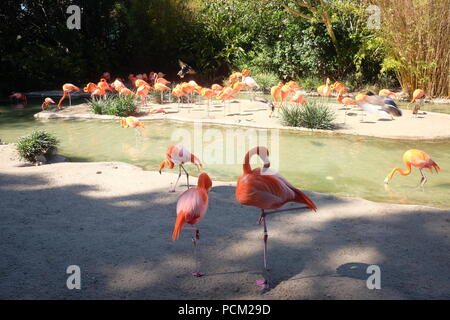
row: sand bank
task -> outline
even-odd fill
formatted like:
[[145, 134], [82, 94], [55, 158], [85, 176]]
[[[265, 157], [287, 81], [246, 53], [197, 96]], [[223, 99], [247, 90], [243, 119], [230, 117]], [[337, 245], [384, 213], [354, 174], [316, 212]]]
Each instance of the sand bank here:
[[[198, 224], [201, 234], [199, 250], [202, 268], [208, 275], [202, 278], [193, 278], [190, 273], [194, 267], [190, 232], [183, 231], [180, 240], [174, 242], [171, 238], [177, 198], [186, 186], [179, 186], [176, 193], [167, 193], [176, 175], [167, 171], [161, 175], [123, 163], [57, 163], [40, 166], [27, 166], [18, 160], [12, 145], [0, 145], [0, 248], [2, 255], [0, 262], [0, 299], [33, 299], [38, 298], [61, 299], [341, 299], [393, 299], [450, 298], [450, 211], [421, 206], [383, 204], [354, 198], [342, 198], [306, 191], [319, 208], [318, 212], [288, 212], [272, 216], [268, 219], [269, 237], [269, 264], [271, 268], [272, 288], [261, 294], [254, 281], [261, 278], [262, 264], [262, 228], [256, 223], [259, 216], [258, 209], [240, 206], [234, 199], [234, 183], [214, 182], [210, 195], [210, 207], [206, 217]], [[66, 267], [77, 264], [81, 269], [82, 289], [71, 291], [66, 288]], [[366, 268], [374, 263], [381, 267], [381, 290], [368, 290], [366, 286]]]
[[[423, 140], [450, 139], [450, 115], [430, 112], [421, 112], [416, 118], [412, 115], [410, 110], [403, 110], [403, 116], [392, 120], [388, 117], [383, 117], [373, 114], [365, 114], [363, 121], [359, 109], [349, 109], [335, 103], [328, 103], [337, 115], [335, 122], [337, 128], [333, 130], [315, 130], [313, 131], [329, 134], [347, 134], [396, 139], [419, 139]], [[214, 104], [210, 106], [208, 113], [206, 104], [184, 105], [171, 104], [155, 105], [155, 108], [164, 108], [168, 114], [150, 114], [142, 113], [139, 118], [146, 120], [156, 120], [165, 119], [189, 122], [200, 122], [214, 124], [234, 125], [261, 128], [271, 128], [311, 132], [311, 130], [303, 128], [295, 128], [283, 126], [277, 117], [269, 118], [269, 111], [266, 104], [257, 101], [243, 100], [233, 100], [224, 110], [223, 105]], [[67, 107], [59, 111], [55, 108], [47, 111], [37, 113], [35, 117], [41, 119], [61, 118], [76, 119], [119, 119], [114, 116], [92, 114], [85, 103], [71, 107]]]

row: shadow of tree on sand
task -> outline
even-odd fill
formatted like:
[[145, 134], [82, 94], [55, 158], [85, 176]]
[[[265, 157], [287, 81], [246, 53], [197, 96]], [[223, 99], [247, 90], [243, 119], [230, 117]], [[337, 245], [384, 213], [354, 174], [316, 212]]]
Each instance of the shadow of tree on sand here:
[[[269, 238], [269, 259], [271, 288], [263, 293], [254, 284], [262, 276], [262, 227], [257, 224], [259, 213], [257, 209], [239, 205], [234, 198], [235, 187], [229, 186], [214, 186], [210, 193], [210, 206], [206, 218], [198, 224], [201, 234], [199, 245], [199, 257], [202, 269], [208, 276], [194, 279], [190, 274], [194, 267], [190, 232], [183, 231], [179, 241], [172, 241], [171, 234], [175, 218], [176, 199], [180, 193], [170, 194], [166, 185], [157, 192], [140, 193], [114, 197], [92, 197], [97, 190], [90, 185], [77, 184], [54, 188], [43, 174], [16, 175], [0, 173], [1, 206], [0, 219], [0, 248], [3, 256], [0, 260], [0, 299], [208, 299], [320, 299], [443, 298], [450, 299], [450, 269], [449, 212], [424, 208], [384, 216], [362, 215], [342, 217], [335, 213], [341, 207], [349, 206], [348, 202], [338, 198], [317, 194], [310, 195], [320, 208], [317, 213], [303, 211], [278, 214], [268, 218]], [[365, 272], [369, 264], [378, 264], [382, 271], [382, 290], [367, 290]], [[79, 265], [82, 273], [82, 290], [68, 290], [66, 268], [70, 265]]]

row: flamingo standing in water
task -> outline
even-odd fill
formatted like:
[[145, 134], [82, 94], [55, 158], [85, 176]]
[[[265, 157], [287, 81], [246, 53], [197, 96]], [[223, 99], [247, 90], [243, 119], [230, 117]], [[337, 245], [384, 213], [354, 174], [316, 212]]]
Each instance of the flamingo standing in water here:
[[426, 152], [416, 149], [412, 149], [405, 152], [403, 156], [403, 160], [406, 167], [406, 171], [404, 171], [400, 168], [396, 167], [387, 175], [384, 181], [387, 185], [392, 178], [394, 174], [398, 171], [401, 175], [406, 176], [411, 173], [411, 166], [419, 168], [422, 177], [420, 182], [420, 186], [423, 187], [427, 181], [427, 177], [424, 174], [422, 170], [428, 168], [432, 172], [433, 167], [437, 174], [440, 169], [439, 165], [435, 162], [432, 159]]
[[[204, 218], [208, 209], [208, 191], [212, 186], [212, 182], [210, 178], [206, 173], [202, 173], [198, 179], [197, 187], [186, 190], [180, 196], [177, 203], [177, 216], [172, 237], [173, 240], [177, 240], [183, 227], [186, 223], [194, 225]], [[192, 273], [193, 276], [200, 277], [206, 274], [198, 270], [197, 256], [196, 255], [197, 242], [200, 238], [200, 233], [198, 228], [192, 228], [193, 232], [192, 242], [194, 247], [194, 257], [196, 265], [196, 269]]]
[[18, 93], [16, 92], [12, 94], [8, 97], [11, 99], [14, 99], [18, 101], [24, 101], [26, 105], [27, 101], [27, 96], [25, 94], [21, 93]]
[[[294, 187], [280, 175], [270, 170], [269, 153], [267, 147], [256, 147], [248, 151], [244, 158], [243, 173], [238, 180], [236, 190], [236, 200], [241, 204], [256, 207], [262, 210], [259, 222], [264, 224], [264, 267], [267, 271], [267, 245], [268, 235], [266, 221], [266, 216], [274, 213], [298, 209], [275, 210], [270, 212], [266, 211], [280, 208], [288, 202], [304, 203], [310, 209], [316, 211], [317, 208], [313, 201], [306, 196], [302, 191]], [[252, 169], [250, 165], [250, 158], [254, 155], [258, 155], [264, 163], [264, 168], [260, 168]], [[258, 285], [264, 288], [268, 288], [269, 284], [267, 279], [257, 281]]]
[[190, 153], [188, 149], [181, 145], [172, 145], [167, 148], [166, 155], [166, 159], [160, 163], [159, 170], [160, 175], [162, 170], [167, 165], [171, 170], [175, 164], [179, 164], [179, 174], [175, 184], [173, 188], [170, 192], [174, 192], [177, 184], [181, 176], [181, 168], [185, 172], [187, 180], [187, 185], [188, 189], [190, 188], [189, 183], [189, 175], [183, 165], [189, 162], [193, 163], [197, 167], [198, 171], [203, 166], [199, 159], [195, 155]]
[[200, 94], [208, 100], [207, 105], [207, 113], [209, 116], [209, 111], [210, 103], [212, 98], [215, 94], [214, 90], [207, 88], [202, 88], [200, 92]]
[[80, 91], [80, 89], [76, 86], [72, 84], [68, 83], [67, 83], [63, 85], [63, 95], [58, 104], [58, 109], [61, 109], [61, 105], [63, 101], [66, 97], [68, 94], [69, 100], [69, 104], [71, 107], [71, 97], [70, 93], [73, 91]]
[[44, 111], [44, 106], [49, 106], [51, 104], [55, 104], [55, 103], [51, 98], [47, 97], [46, 99], [45, 97], [44, 103], [43, 101], [41, 108], [42, 106], [42, 111]]

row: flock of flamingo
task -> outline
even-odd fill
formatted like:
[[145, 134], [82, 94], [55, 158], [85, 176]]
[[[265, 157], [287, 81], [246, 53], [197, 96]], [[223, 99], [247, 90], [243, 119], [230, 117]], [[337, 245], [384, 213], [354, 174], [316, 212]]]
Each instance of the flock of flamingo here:
[[[248, 150], [243, 162], [243, 172], [237, 181], [235, 196], [238, 203], [258, 208], [261, 212], [259, 223], [263, 225], [264, 257], [264, 270], [268, 271], [267, 261], [268, 253], [267, 249], [268, 235], [266, 219], [268, 215], [286, 211], [305, 209], [316, 211], [317, 205], [300, 190], [292, 185], [281, 175], [270, 169], [269, 150], [262, 145]], [[259, 86], [246, 69], [241, 72], [233, 72], [228, 79], [228, 86], [223, 87], [217, 83], [208, 88], [199, 86], [194, 80], [178, 84], [172, 89], [166, 85], [171, 83], [164, 78], [164, 74], [153, 72], [149, 74], [129, 75], [129, 79], [137, 91], [132, 90], [125, 86], [122, 79], [116, 79], [110, 84], [110, 73], [105, 73], [97, 84], [89, 82], [82, 91], [90, 93], [92, 97], [105, 95], [107, 91], [117, 91], [119, 95], [140, 95], [142, 104], [146, 104], [146, 97], [151, 90], [162, 92], [171, 90], [172, 94], [179, 99], [185, 95], [190, 102], [196, 93], [210, 100], [214, 97], [223, 101], [231, 99], [244, 88], [251, 89]], [[208, 192], [212, 186], [212, 181], [206, 172], [200, 174], [196, 187], [191, 188], [189, 182], [189, 174], [184, 165], [192, 162], [200, 172], [203, 166], [199, 158], [182, 145], [174, 145], [167, 148], [165, 160], [159, 165], [159, 174], [166, 167], [171, 169], [179, 165], [179, 176], [170, 192], [174, 192], [183, 170], [186, 176], [187, 188], [178, 198], [176, 209], [177, 217], [172, 235], [173, 241], [178, 239], [182, 229], [193, 230], [192, 239], [196, 268], [192, 274], [198, 277], [205, 275], [198, 268], [196, 253], [197, 243], [200, 237], [199, 229], [194, 226], [206, 216], [209, 201]], [[371, 93], [357, 95], [354, 100], [346, 95], [347, 91], [343, 84], [339, 82], [332, 84], [328, 78], [326, 83], [316, 89], [320, 95], [326, 97], [331, 95], [333, 91], [337, 92], [337, 102], [346, 106], [358, 106], [365, 111], [397, 117], [403, 114], [393, 100], [395, 93], [385, 89], [381, 90], [378, 95]], [[420, 187], [428, 181], [422, 169], [439, 172], [440, 168], [427, 153], [420, 150], [413, 149], [407, 151], [403, 156], [406, 172], [396, 166], [386, 177], [384, 181], [387, 185], [397, 171], [403, 176], [410, 175], [412, 166], [419, 168], [421, 174]], [[289, 81], [270, 88], [273, 99], [271, 117], [275, 109], [279, 110], [288, 102], [303, 105], [306, 101], [301, 92], [301, 87], [294, 81]], [[130, 116], [121, 120], [120, 125], [125, 128], [146, 128], [138, 118]], [[63, 101], [72, 92], [81, 90], [76, 86], [67, 82], [63, 87], [63, 95], [58, 104], [59, 109]], [[178, 75], [182, 78], [187, 74], [196, 73], [190, 67], [180, 61], [181, 70]], [[251, 168], [250, 160], [256, 154], [264, 164], [262, 168]], [[425, 92], [419, 89], [414, 92], [411, 104], [425, 96]], [[264, 289], [269, 287], [268, 272], [264, 279], [257, 281], [257, 285]], [[288, 209], [280, 209], [289, 202], [301, 203], [305, 206]], [[45, 98], [41, 108], [56, 103], [50, 98]], [[25, 95], [15, 93], [13, 97], [17, 99], [26, 99]], [[166, 112], [159, 109], [151, 112]], [[186, 227], [187, 223], [193, 227]]]

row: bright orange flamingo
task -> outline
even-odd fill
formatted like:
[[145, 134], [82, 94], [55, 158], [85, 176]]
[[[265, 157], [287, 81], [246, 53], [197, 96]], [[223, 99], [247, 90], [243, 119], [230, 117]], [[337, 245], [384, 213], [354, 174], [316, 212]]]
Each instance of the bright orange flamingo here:
[[[206, 173], [201, 173], [198, 179], [197, 187], [186, 190], [180, 196], [177, 203], [177, 216], [172, 237], [173, 240], [177, 240], [184, 225], [187, 223], [193, 226], [194, 225], [204, 218], [208, 209], [208, 191], [212, 186], [212, 182], [210, 178]], [[193, 276], [200, 277], [206, 274], [203, 272], [199, 271], [197, 257], [197, 242], [200, 238], [200, 232], [198, 228], [192, 228], [193, 232], [192, 241], [194, 249], [194, 256], [196, 268], [192, 273]]]
[[207, 105], [207, 112], [209, 116], [209, 109], [211, 100], [214, 95], [215, 97], [215, 93], [212, 89], [206, 88], [202, 88], [200, 92], [200, 94], [208, 100]]
[[[284, 85], [284, 83], [283, 82], [279, 82], [277, 86], [273, 86], [271, 89], [271, 96], [272, 96], [275, 108], [277, 108], [279, 103], [278, 100], [281, 100], [281, 90]], [[269, 116], [270, 117], [272, 116], [273, 112], [274, 111], [272, 111]], [[281, 101], [280, 102], [281, 104]]]
[[435, 162], [432, 159], [426, 152], [416, 149], [412, 149], [405, 152], [403, 156], [403, 160], [406, 167], [406, 171], [404, 171], [400, 168], [396, 167], [387, 175], [384, 181], [385, 185], [389, 183], [396, 171], [398, 171], [401, 175], [406, 176], [411, 173], [411, 166], [418, 167], [422, 176], [420, 183], [420, 185], [422, 188], [427, 181], [427, 177], [424, 174], [422, 170], [428, 168], [432, 172], [433, 167], [437, 174], [440, 169], [439, 165]]
[[228, 100], [235, 99], [234, 95], [236, 92], [233, 88], [229, 87], [225, 87], [216, 97], [216, 99], [220, 100], [223, 102], [224, 106], [224, 115], [226, 112], [226, 101]]
[[98, 88], [94, 90], [91, 94], [91, 98], [95, 98], [93, 97], [98, 96], [100, 97], [106, 95], [106, 90], [105, 90], [102, 88], [98, 87]]
[[215, 93], [216, 95], [220, 93], [220, 91], [224, 88], [221, 85], [217, 84], [213, 84], [211, 87], [211, 88]]
[[160, 163], [159, 170], [160, 175], [162, 170], [167, 165], [171, 170], [175, 164], [179, 164], [179, 175], [173, 188], [170, 192], [174, 192], [177, 184], [181, 176], [181, 168], [185, 172], [187, 180], [187, 186], [189, 190], [189, 175], [183, 165], [189, 162], [193, 163], [197, 167], [198, 171], [203, 166], [199, 159], [195, 155], [190, 153], [188, 149], [181, 145], [172, 145], [167, 148], [166, 155], [166, 159]]
[[124, 87], [120, 89], [119, 90], [119, 95], [134, 95], [135, 93], [129, 89], [125, 87]]
[[229, 77], [229, 79], [228, 79], [230, 83], [230, 85], [232, 85], [239, 79], [243, 77], [243, 74], [240, 72], [233, 72]]
[[[264, 267], [267, 271], [267, 245], [268, 235], [266, 221], [267, 215], [285, 211], [295, 210], [300, 208], [280, 210], [275, 210], [280, 208], [288, 202], [294, 202], [306, 204], [307, 208], [316, 211], [317, 208], [313, 201], [306, 196], [303, 192], [293, 186], [279, 174], [269, 169], [270, 167], [268, 148], [259, 146], [252, 149], [245, 155], [243, 167], [243, 173], [238, 180], [236, 190], [236, 200], [241, 204], [255, 207], [261, 209], [261, 215], [258, 223], [264, 222]], [[258, 155], [264, 163], [263, 168], [252, 169], [250, 165], [250, 158], [254, 155]], [[264, 288], [268, 288], [269, 284], [267, 279], [257, 281], [258, 285]], [[269, 212], [265, 210], [273, 210]]]
[[[341, 88], [341, 89], [337, 98], [338, 103], [341, 104], [342, 104], [347, 107], [348, 106], [356, 106], [358, 105], [356, 101], [350, 98], [346, 97], [345, 97], [342, 95], [346, 92], [345, 88]], [[347, 110], [345, 110], [344, 117], [344, 122], [345, 124], [347, 114]], [[360, 96], [357, 98], [364, 99], [364, 97], [362, 96]]]
[[394, 98], [398, 97], [397, 96], [395, 93], [390, 91], [391, 90], [386, 89], [382, 89], [380, 90], [378, 95], [381, 96], [390, 96]]
[[97, 86], [105, 91], [113, 91], [112, 88], [111, 88], [106, 80], [107, 79], [102, 78], [101, 80], [100, 78], [100, 82], [97, 85]]
[[280, 104], [278, 110], [283, 106], [283, 102], [288, 99], [288, 97], [295, 93], [297, 90], [301, 90], [301, 87], [294, 81], [288, 81], [286, 84], [281, 87], [280, 96]]
[[9, 97], [10, 99], [14, 99], [18, 101], [24, 101], [26, 105], [27, 101], [27, 96], [25, 94], [16, 92], [14, 93], [12, 93]]
[[146, 105], [146, 97], [149, 93], [151, 89], [151, 87], [146, 85], [141, 85], [143, 86], [138, 87], [136, 94], [136, 95], [141, 96], [141, 103], [142, 105]]
[[111, 87], [117, 91], [118, 92], [120, 92], [121, 89], [125, 88], [125, 86], [121, 80], [117, 78], [111, 85]]
[[69, 104], [71, 107], [71, 97], [70, 93], [73, 91], [80, 91], [80, 89], [76, 86], [72, 84], [68, 83], [67, 83], [63, 85], [63, 95], [58, 104], [58, 109], [61, 109], [61, 105], [63, 101], [66, 97], [68, 94], [69, 98]]
[[123, 119], [122, 118], [120, 123], [122, 128], [136, 128], [138, 127], [145, 128], [144, 124], [139, 120], [135, 117], [131, 116]]
[[[135, 80], [134, 84], [136, 88], [138, 88], [144, 86], [149, 88], [151, 88], [150, 84], [145, 81], [141, 79], [136, 79], [138, 80]], [[148, 89], [150, 90], [152, 89]]]
[[343, 94], [346, 94], [347, 92], [347, 91], [344, 85], [340, 82], [336, 81], [333, 85], [330, 86], [330, 89], [333, 91], [339, 92], [338, 93], [342, 91]]
[[290, 101], [290, 103], [303, 104], [307, 103], [306, 102], [301, 92], [302, 91], [296, 91], [294, 94], [294, 95]]
[[98, 89], [99, 87], [95, 84], [91, 82], [89, 82], [83, 89], [83, 91], [87, 93], [91, 93]]
[[317, 88], [317, 92], [323, 97], [329, 97], [331, 95], [330, 80], [331, 79], [327, 78], [326, 83], [325, 85], [322, 85]]
[[47, 97], [42, 104], [42, 111], [44, 111], [44, 106], [49, 106], [51, 104], [55, 104], [55, 103], [51, 98]]
[[[161, 104], [163, 101], [163, 93], [166, 89], [170, 91], [172, 89], [164, 84], [165, 83], [156, 82], [154, 86], [154, 90], [157, 91], [159, 91], [161, 95]], [[159, 78], [158, 80], [160, 80]]]
[[[417, 100], [422, 99], [424, 98], [426, 94], [424, 90], [420, 89], [416, 89], [413, 93], [413, 97], [410, 103], [408, 103], [407, 108], [408, 109], [409, 109], [411, 104], [412, 104]], [[415, 110], [417, 114], [419, 107], [417, 110]]]
[[181, 97], [186, 96], [186, 94], [182, 89], [180, 84], [178, 84], [172, 91], [172, 95], [173, 95], [177, 97], [177, 109], [179, 112]]

